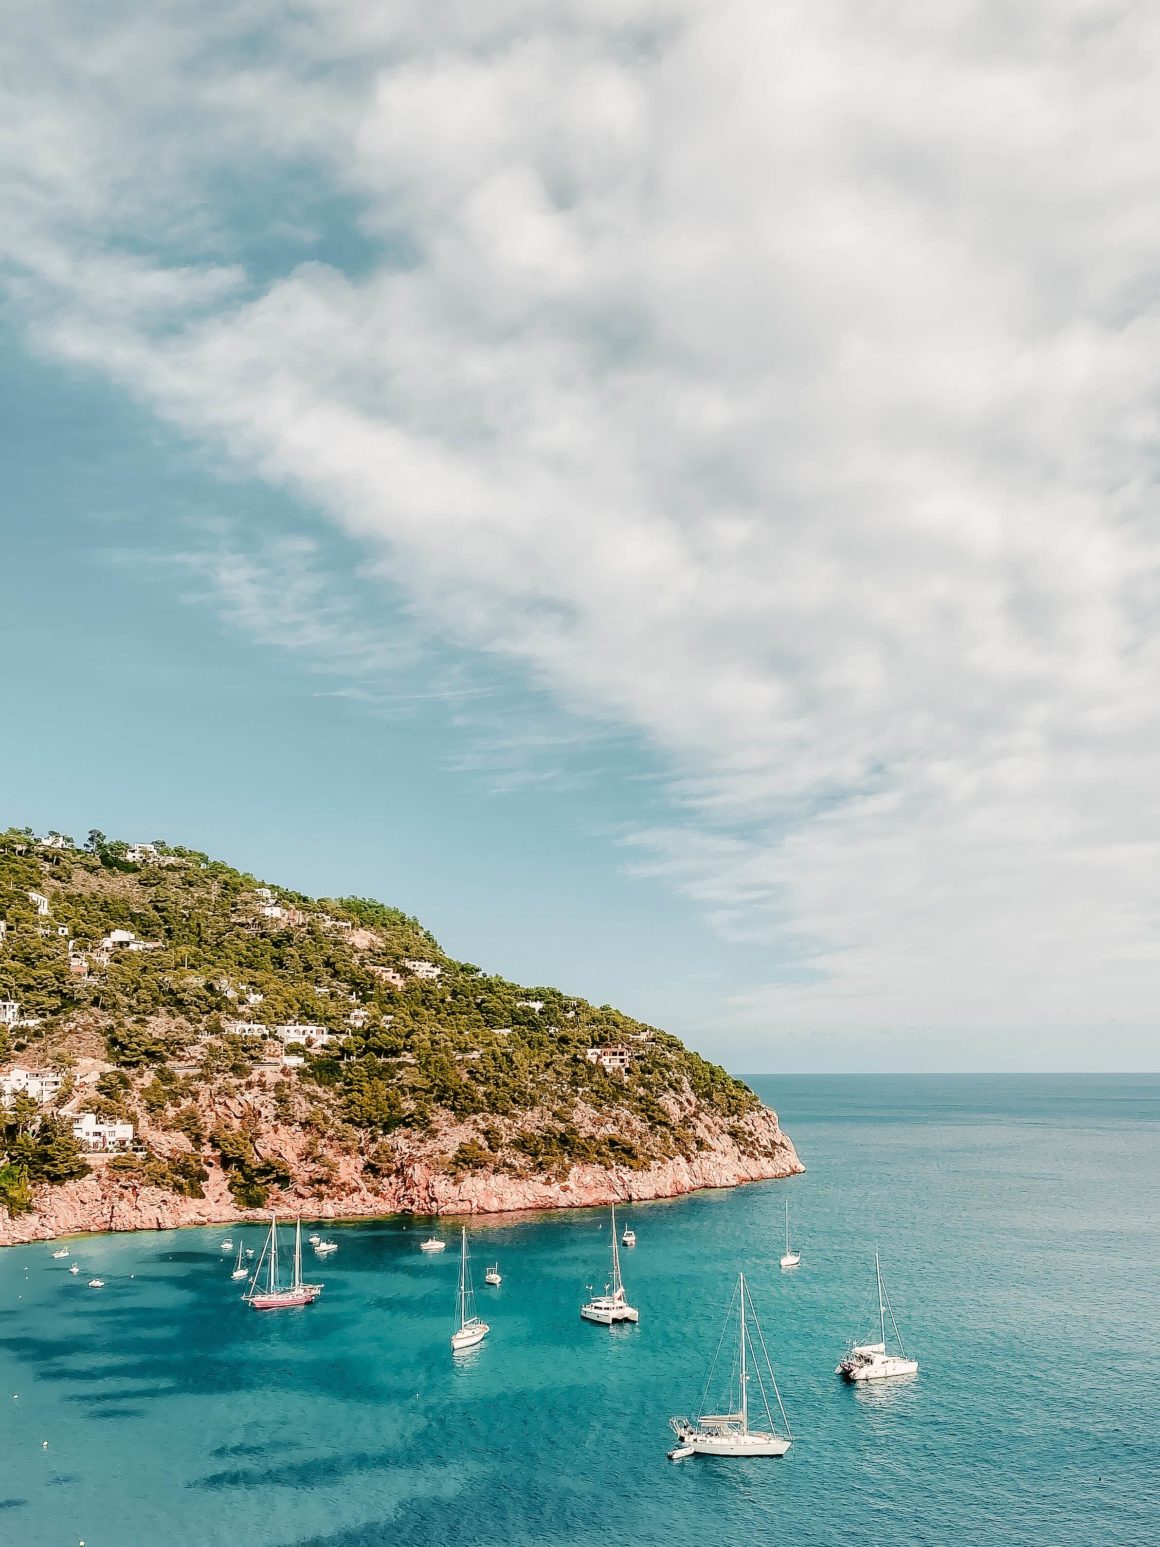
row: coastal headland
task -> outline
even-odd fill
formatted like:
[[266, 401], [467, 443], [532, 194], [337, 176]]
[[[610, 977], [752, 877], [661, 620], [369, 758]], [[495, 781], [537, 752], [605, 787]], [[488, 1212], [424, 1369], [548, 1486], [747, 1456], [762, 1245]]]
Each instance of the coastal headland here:
[[125, 844], [91, 832], [87, 842], [11, 829], [0, 840], [0, 1246], [83, 1232], [168, 1228], [252, 1219], [271, 1210], [319, 1218], [502, 1213], [642, 1201], [791, 1175], [804, 1169], [775, 1115], [747, 1086], [655, 1026], [551, 987], [519, 985], [448, 956], [418, 920], [369, 898], [314, 899], [255, 879], [203, 854], [158, 842]]

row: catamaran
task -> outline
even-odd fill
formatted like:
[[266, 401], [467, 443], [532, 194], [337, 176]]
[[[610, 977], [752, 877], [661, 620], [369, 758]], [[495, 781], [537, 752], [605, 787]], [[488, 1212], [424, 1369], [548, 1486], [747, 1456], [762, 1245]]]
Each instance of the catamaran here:
[[[917, 1374], [918, 1362], [907, 1357], [882, 1278], [879, 1255], [876, 1250], [875, 1255], [876, 1284], [878, 1297], [880, 1338], [878, 1342], [850, 1346], [846, 1356], [839, 1362], [835, 1372], [850, 1382], [863, 1382]], [[898, 1350], [897, 1354], [888, 1353], [886, 1342], [885, 1318], [889, 1314]]]
[[791, 1248], [788, 1217], [788, 1197], [785, 1201], [785, 1250], [780, 1259], [780, 1268], [787, 1269], [798, 1266], [801, 1261], [801, 1252]]
[[[303, 1282], [301, 1274], [301, 1219], [296, 1220], [293, 1281], [287, 1286], [279, 1285], [278, 1258], [278, 1236], [276, 1215], [272, 1213], [270, 1231], [244, 1297], [255, 1311], [303, 1306], [311, 1303], [318, 1298], [324, 1286], [320, 1284]], [[258, 1287], [264, 1265], [266, 1269], [266, 1287]]]
[[246, 1253], [244, 1242], [240, 1242], [235, 1266], [231, 1274], [231, 1279], [236, 1280], [247, 1279], [250, 1271], [246, 1265]]
[[639, 1322], [639, 1311], [628, 1304], [621, 1276], [618, 1247], [615, 1208], [613, 1204], [611, 1222], [611, 1258], [612, 1274], [610, 1283], [605, 1286], [605, 1293], [594, 1297], [583, 1305], [580, 1312], [581, 1318], [610, 1327], [613, 1323], [625, 1321], [635, 1323]]
[[[757, 1457], [778, 1457], [786, 1454], [792, 1443], [792, 1435], [763, 1336], [743, 1273], [739, 1273], [738, 1281], [727, 1312], [725, 1326], [708, 1371], [698, 1407], [703, 1408], [708, 1404], [717, 1366], [736, 1306], [738, 1325], [736, 1362], [731, 1369], [726, 1412], [700, 1412], [696, 1418], [674, 1417], [668, 1421], [679, 1444], [667, 1454], [675, 1461], [694, 1455]], [[766, 1427], [751, 1428], [750, 1380], [755, 1377]], [[772, 1417], [769, 1393], [776, 1399], [785, 1433], [779, 1433]]]
[[471, 1278], [465, 1228], [461, 1228], [461, 1259], [457, 1298], [457, 1313], [458, 1325], [450, 1340], [453, 1351], [459, 1352], [479, 1344], [490, 1330], [489, 1325], [480, 1319], [476, 1311], [474, 1291]]

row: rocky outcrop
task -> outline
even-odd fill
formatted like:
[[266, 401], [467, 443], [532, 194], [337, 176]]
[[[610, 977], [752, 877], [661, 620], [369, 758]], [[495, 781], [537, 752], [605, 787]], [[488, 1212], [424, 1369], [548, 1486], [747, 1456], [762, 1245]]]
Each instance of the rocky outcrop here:
[[[737, 1133], [718, 1133], [693, 1155], [673, 1157], [641, 1168], [578, 1165], [557, 1176], [515, 1174], [479, 1168], [458, 1176], [447, 1169], [436, 1149], [401, 1154], [390, 1173], [373, 1178], [351, 1157], [341, 1157], [323, 1195], [305, 1181], [271, 1195], [270, 1204], [281, 1211], [300, 1212], [311, 1219], [371, 1217], [393, 1214], [501, 1214], [506, 1212], [600, 1206], [613, 1202], [672, 1198], [698, 1190], [785, 1177], [804, 1170], [788, 1137], [781, 1132], [775, 1112], [764, 1109], [745, 1118]], [[202, 1199], [187, 1198], [135, 1182], [129, 1174], [108, 1168], [98, 1160], [91, 1175], [63, 1186], [40, 1189], [33, 1212], [12, 1219], [0, 1216], [0, 1245], [12, 1245], [77, 1233], [160, 1229], [233, 1222], [264, 1217], [236, 1205], [221, 1169], [212, 1165]], [[285, 1153], [293, 1152], [295, 1134], [291, 1130], [266, 1136]]]

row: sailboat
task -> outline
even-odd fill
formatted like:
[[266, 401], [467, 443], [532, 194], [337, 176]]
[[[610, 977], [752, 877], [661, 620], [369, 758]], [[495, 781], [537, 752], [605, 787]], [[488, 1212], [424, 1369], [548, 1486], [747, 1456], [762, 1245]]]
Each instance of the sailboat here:
[[635, 1323], [639, 1322], [639, 1311], [628, 1304], [621, 1277], [615, 1211], [613, 1204], [611, 1227], [611, 1254], [612, 1276], [604, 1294], [595, 1296], [581, 1307], [580, 1315], [584, 1319], [603, 1325], [624, 1321]]
[[502, 1284], [502, 1276], [497, 1262], [495, 1264], [487, 1268], [484, 1277], [485, 1283], [496, 1288]]
[[785, 1250], [780, 1259], [780, 1268], [787, 1269], [798, 1266], [801, 1261], [801, 1254], [800, 1250], [791, 1249], [788, 1218], [788, 1197], [785, 1201]]
[[231, 1275], [232, 1280], [246, 1279], [249, 1275], [249, 1270], [246, 1264], [246, 1253], [244, 1242], [239, 1242], [239, 1248], [236, 1263]]
[[[276, 1215], [272, 1213], [270, 1231], [246, 1293], [242, 1297], [257, 1311], [308, 1305], [318, 1298], [324, 1286], [320, 1284], [304, 1283], [301, 1274], [301, 1221], [297, 1219], [295, 1231], [294, 1274], [290, 1286], [279, 1285], [278, 1258], [278, 1236]], [[264, 1265], [266, 1269], [266, 1287], [258, 1287]]]
[[[701, 1412], [696, 1418], [675, 1417], [668, 1420], [679, 1444], [667, 1454], [673, 1461], [694, 1455], [757, 1457], [778, 1457], [787, 1453], [793, 1438], [761, 1330], [743, 1272], [739, 1276], [727, 1313], [725, 1325], [705, 1381], [699, 1407], [707, 1405], [714, 1375], [736, 1307], [738, 1324], [736, 1362], [731, 1371], [727, 1412]], [[750, 1382], [755, 1379], [762, 1409], [757, 1428], [751, 1427]], [[779, 1433], [771, 1416], [770, 1391], [777, 1403], [785, 1433]]]
[[[875, 1255], [875, 1269], [879, 1311], [880, 1337], [879, 1342], [851, 1346], [834, 1371], [850, 1382], [863, 1382], [917, 1374], [918, 1362], [907, 1357], [883, 1282], [878, 1251]], [[885, 1317], [889, 1314], [898, 1351], [896, 1355], [889, 1353], [886, 1346]]]
[[479, 1344], [490, 1330], [489, 1325], [480, 1319], [476, 1312], [474, 1291], [471, 1279], [465, 1228], [461, 1228], [461, 1260], [457, 1299], [457, 1311], [458, 1325], [450, 1340], [453, 1351], [459, 1352]]

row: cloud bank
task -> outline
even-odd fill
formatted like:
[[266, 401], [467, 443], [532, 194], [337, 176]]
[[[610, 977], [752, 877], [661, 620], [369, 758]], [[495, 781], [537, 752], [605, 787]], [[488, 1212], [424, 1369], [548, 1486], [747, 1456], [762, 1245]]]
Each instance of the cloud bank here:
[[11, 305], [39, 348], [104, 374], [236, 467], [285, 488], [365, 551], [365, 573], [404, 595], [418, 629], [512, 666], [571, 715], [639, 738], [668, 771], [671, 821], [624, 835], [627, 863], [678, 888], [733, 938], [768, 942], [778, 969], [733, 1000], [735, 1019], [792, 1028], [923, 1027], [936, 1034], [1118, 1023], [1124, 1058], [1145, 1057], [1160, 987], [1160, 749], [1156, 479], [1160, 245], [1160, 19], [1152, 6], [1063, 0], [948, 5], [659, 0], [533, 6], [521, 0], [464, 6], [209, 6], [202, 14], [26, 7], [7, 42], [23, 61], [2, 156]]

